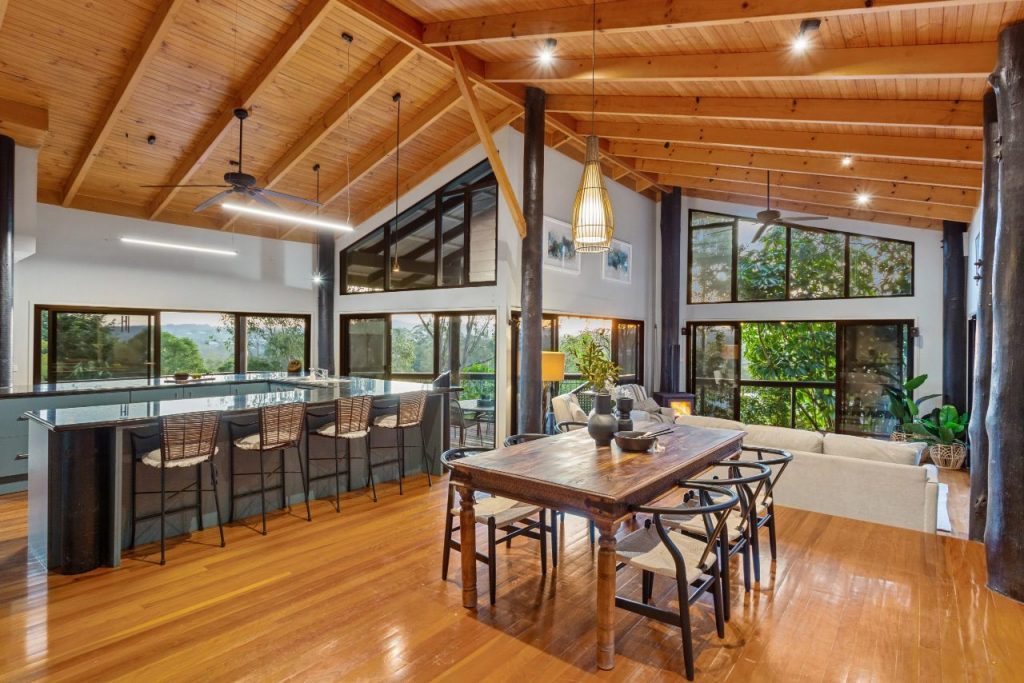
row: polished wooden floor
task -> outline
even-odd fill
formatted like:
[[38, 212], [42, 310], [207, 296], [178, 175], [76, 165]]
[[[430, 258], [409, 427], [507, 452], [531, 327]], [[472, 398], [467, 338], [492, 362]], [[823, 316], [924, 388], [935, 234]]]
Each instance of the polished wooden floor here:
[[[522, 538], [500, 556], [497, 606], [491, 609], [484, 594], [475, 613], [462, 609], [457, 555], [448, 582], [439, 579], [445, 487], [428, 488], [417, 476], [400, 498], [395, 485], [383, 485], [380, 504], [357, 492], [344, 499], [340, 516], [326, 501], [315, 502], [313, 523], [285, 513], [272, 514], [266, 538], [239, 524], [227, 529], [227, 548], [216, 547], [216, 528], [170, 544], [166, 567], [154, 565], [155, 549], [125, 559], [124, 567], [72, 577], [50, 576], [25, 561], [25, 495], [0, 496], [0, 680], [316, 680], [574, 680], [592, 677], [637, 681], [681, 679], [680, 639], [677, 630], [621, 611], [617, 620], [617, 669], [599, 673], [595, 667], [593, 606], [594, 564], [583, 521], [568, 518], [561, 565], [542, 579], [534, 542]], [[1020, 680], [1024, 649], [1024, 607], [985, 589], [983, 546], [948, 536], [930, 535], [792, 510], [780, 510], [780, 558], [753, 594], [734, 594], [733, 617], [724, 640], [716, 638], [710, 605], [699, 604], [694, 624], [698, 681], [949, 681]], [[639, 595], [639, 581], [620, 574], [620, 590]], [[671, 599], [668, 583], [659, 583], [655, 595], [661, 603]], [[481, 588], [486, 593], [486, 570], [481, 566]]]

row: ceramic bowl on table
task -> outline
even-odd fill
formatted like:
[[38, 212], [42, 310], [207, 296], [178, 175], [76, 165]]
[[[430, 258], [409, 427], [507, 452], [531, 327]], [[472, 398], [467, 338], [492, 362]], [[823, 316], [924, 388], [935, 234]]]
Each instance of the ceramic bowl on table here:
[[649, 450], [657, 441], [657, 436], [645, 436], [645, 432], [639, 431], [619, 431], [613, 435], [616, 443], [623, 451], [640, 452]]

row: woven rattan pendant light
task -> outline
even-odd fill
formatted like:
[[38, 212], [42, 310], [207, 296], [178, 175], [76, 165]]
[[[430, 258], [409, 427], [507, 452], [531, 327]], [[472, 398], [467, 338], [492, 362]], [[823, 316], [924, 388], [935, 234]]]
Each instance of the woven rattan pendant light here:
[[597, 253], [609, 251], [614, 233], [614, 217], [610, 199], [604, 184], [600, 161], [599, 141], [595, 134], [596, 90], [596, 3], [595, 1], [592, 31], [592, 133], [587, 138], [583, 173], [574, 203], [571, 226], [575, 251], [583, 253]]

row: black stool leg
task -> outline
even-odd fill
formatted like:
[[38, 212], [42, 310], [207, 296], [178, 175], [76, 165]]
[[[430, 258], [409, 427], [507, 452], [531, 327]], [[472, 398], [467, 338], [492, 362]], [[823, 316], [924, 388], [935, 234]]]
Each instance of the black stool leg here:
[[281, 490], [280, 492], [281, 506], [282, 510], [286, 508], [290, 510], [290, 505], [288, 501], [286, 487], [285, 460], [285, 450], [283, 447], [279, 452], [279, 474]]
[[165, 565], [165, 480], [166, 468], [162, 459], [161, 461], [160, 474], [160, 485], [161, 489], [160, 494], [160, 564]]
[[295, 446], [296, 450], [296, 456], [300, 471], [300, 475], [303, 487], [305, 499], [305, 505], [307, 513], [307, 521], [311, 521], [311, 512], [309, 498], [309, 484], [305, 468], [303, 466], [301, 451], [298, 444]]
[[539, 530], [540, 542], [540, 557], [542, 568], [542, 575], [546, 575], [547, 569], [547, 545], [548, 541], [547, 536], [547, 511], [545, 508], [541, 508], [540, 513], [540, 526]]
[[136, 470], [137, 466], [137, 462], [133, 451], [132, 457], [130, 478], [131, 482], [131, 524], [129, 548], [134, 550], [136, 543], [136, 517], [137, 513], [136, 498], [137, 485], [136, 484], [137, 474]]
[[452, 488], [450, 485], [446, 502], [445, 521], [445, 530], [443, 554], [442, 577], [443, 581], [447, 580], [451, 548], [452, 546], [451, 536], [453, 532], [453, 520], [452, 509], [454, 497], [452, 492]]
[[229, 523], [233, 523], [235, 519], [235, 460], [236, 450], [233, 443], [230, 450], [229, 465], [229, 498], [230, 502], [229, 517]]
[[400, 495], [404, 495], [403, 486], [403, 482], [405, 470], [404, 430], [400, 427], [396, 427], [397, 431], [396, 435], [398, 455]]
[[202, 476], [201, 467], [202, 463], [199, 463], [196, 467], [196, 506], [198, 515], [197, 516], [197, 526], [199, 531], [204, 530], [204, 525], [202, 511]]
[[426, 470], [428, 482], [428, 488], [432, 486], [432, 479], [431, 470], [433, 462], [427, 452], [424, 432], [421, 424], [419, 428], [421, 437], [421, 451], [424, 469]]
[[262, 535], [266, 535], [266, 520], [265, 497], [265, 479], [263, 457], [263, 452], [261, 449], [258, 454], [260, 469], [261, 499]]
[[768, 515], [769, 515], [767, 524], [769, 533], [769, 539], [771, 556], [773, 561], [777, 559], [777, 549], [776, 528], [774, 510], [772, 505], [768, 510]]
[[692, 681], [694, 678], [694, 662], [693, 647], [689, 611], [688, 590], [685, 577], [677, 577], [677, 586], [680, 614], [680, 626], [682, 638], [685, 670], [687, 679]]
[[552, 567], [556, 569], [558, 562], [558, 555], [559, 551], [558, 542], [558, 512], [552, 509], [550, 518], [551, 522], [550, 527], [550, 532], [552, 548], [551, 554], [552, 556]]
[[219, 480], [217, 467], [212, 458], [210, 459], [211, 477], [214, 496], [217, 520], [220, 533], [220, 540], [221, 548], [225, 546], [224, 532], [219, 501]]
[[[495, 606], [496, 598], [496, 544], [495, 540], [496, 534], [495, 519], [491, 516], [488, 521], [488, 562], [489, 582], [490, 604]], [[465, 552], [464, 548], [461, 552]]]
[[368, 482], [372, 492], [373, 500], [376, 504], [378, 500], [375, 488], [375, 484], [373, 476], [373, 469], [371, 443], [369, 432], [365, 438], [366, 457], [368, 476]]
[[352, 451], [353, 445], [351, 440], [345, 438], [346, 454], [346, 492], [352, 492]]
[[340, 438], [336, 433], [333, 442], [334, 440], [334, 453], [335, 475], [336, 501], [336, 511], [340, 514], [340, 481], [339, 458], [339, 444]]

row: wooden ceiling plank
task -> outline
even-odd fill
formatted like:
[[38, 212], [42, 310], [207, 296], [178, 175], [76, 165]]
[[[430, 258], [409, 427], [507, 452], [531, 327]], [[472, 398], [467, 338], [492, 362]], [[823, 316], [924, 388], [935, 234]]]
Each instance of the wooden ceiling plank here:
[[[773, 207], [785, 212], [804, 214], [818, 214], [836, 218], [845, 218], [891, 225], [942, 230], [942, 220], [899, 215], [869, 210], [853, 209], [782, 199], [777, 201], [773, 200]], [[760, 196], [695, 189], [688, 189], [683, 192], [686, 196], [730, 203], [748, 205], [760, 209], [764, 209], [764, 198]]]
[[627, 158], [677, 160], [708, 164], [834, 176], [977, 189], [981, 187], [981, 173], [979, 169], [909, 163], [894, 161], [877, 161], [854, 159], [850, 166], [843, 166], [837, 158], [803, 156], [773, 152], [747, 151], [723, 148], [702, 148], [683, 145], [669, 145], [646, 143], [612, 142], [611, 149], [616, 155]]
[[3, 23], [9, 3], [9, 0], [0, 0], [0, 28], [2, 28]]
[[[819, 80], [949, 78], [983, 78], [990, 74], [996, 62], [996, 42], [977, 43], [818, 49], [796, 56], [789, 50], [754, 52], [628, 57], [598, 57], [596, 64], [596, 80], [603, 82], [639, 82], [751, 80], [758, 81], [785, 80]], [[591, 79], [592, 63], [590, 56], [583, 58], [556, 58], [547, 66], [534, 59], [504, 62], [487, 62], [484, 67], [484, 77], [493, 82], [534, 82], [583, 81]]]
[[[980, 140], [831, 133], [705, 127], [670, 124], [642, 124], [607, 122], [597, 122], [595, 128], [597, 134], [605, 138], [644, 141], [673, 142], [697, 145], [825, 152], [846, 155], [980, 163], [982, 158], [982, 144]], [[576, 130], [581, 133], [591, 131], [591, 123], [579, 121]]]
[[594, 6], [590, 3], [572, 6], [466, 18], [426, 24], [422, 38], [429, 45], [449, 45], [556, 37], [591, 33], [594, 20], [602, 33], [615, 33], [695, 27], [725, 26], [756, 21], [798, 21], [802, 19], [922, 9], [953, 7], [983, 3], [990, 0], [820, 0], [764, 0], [757, 2], [690, 0], [616, 0]]
[[18, 144], [26, 147], [37, 148], [41, 147], [49, 130], [49, 113], [47, 109], [22, 103], [0, 98], [0, 134], [9, 136]]
[[[980, 204], [980, 194], [977, 190], [855, 178], [848, 179], [839, 177], [782, 171], [771, 174], [771, 186], [845, 193], [852, 195], [863, 192], [873, 196], [944, 205], [974, 208]], [[637, 166], [643, 170], [657, 174], [666, 184], [672, 184], [667, 177], [678, 176], [713, 178], [721, 180], [765, 184], [767, 180], [767, 170], [671, 161], [641, 160]]]
[[475, 129], [489, 160], [499, 188], [504, 198], [520, 237], [525, 239], [527, 235], [527, 226], [520, 202], [516, 195], [492, 135], [487, 121], [474, 92], [474, 86], [467, 74], [461, 56], [461, 49], [455, 47], [452, 52], [456, 82], [460, 90]]
[[[599, 114], [720, 119], [751, 121], [795, 121], [807, 123], [862, 124], [895, 126], [980, 128], [982, 120], [981, 101], [956, 101], [833, 99], [691, 97], [598, 95], [596, 99], [596, 110]], [[589, 95], [548, 94], [547, 109], [554, 112], [581, 114], [590, 114], [593, 100]]]
[[174, 24], [174, 19], [178, 11], [188, 0], [164, 0], [154, 13], [140, 42], [125, 68], [113, 95], [108, 101], [82, 152], [65, 182], [61, 205], [70, 208], [94, 161], [102, 150], [119, 116], [128, 105], [140, 84], [153, 57], [158, 53], [164, 40]]
[[[327, 17], [336, 0], [311, 0], [301, 14], [293, 23], [262, 62], [256, 72], [241, 88], [231, 103], [225, 105], [215, 121], [203, 134], [191, 150], [179, 164], [165, 184], [176, 185], [187, 183], [197, 171], [232, 127], [235, 121], [233, 110], [238, 107], [249, 108], [289, 60], [315, 31]], [[153, 220], [166, 209], [179, 189], [170, 187], [162, 189], [151, 203], [147, 211], [149, 219]]]

